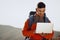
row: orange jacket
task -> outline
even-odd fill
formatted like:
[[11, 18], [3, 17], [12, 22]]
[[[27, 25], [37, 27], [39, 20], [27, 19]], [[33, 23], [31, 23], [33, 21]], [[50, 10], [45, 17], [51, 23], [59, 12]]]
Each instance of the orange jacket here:
[[[23, 35], [26, 36], [27, 36], [35, 40], [41, 40], [42, 38], [42, 36], [39, 34], [34, 33], [35, 29], [36, 31], [36, 25], [38, 24], [34, 23], [33, 23], [30, 31], [28, 31], [28, 24], [29, 20], [28, 19], [25, 23], [24, 27], [22, 31]], [[53, 32], [49, 34], [44, 36], [43, 37], [49, 39], [53, 37], [54, 32]]]

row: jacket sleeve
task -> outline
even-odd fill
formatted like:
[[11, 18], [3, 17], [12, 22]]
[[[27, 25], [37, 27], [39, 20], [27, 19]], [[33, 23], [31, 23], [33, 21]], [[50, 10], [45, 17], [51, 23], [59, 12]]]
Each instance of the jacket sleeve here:
[[47, 38], [45, 39], [49, 39], [53, 38], [54, 32], [53, 30], [53, 32], [43, 37]]
[[28, 21], [30, 20], [27, 20], [24, 25], [24, 27], [22, 31], [23, 35], [29, 37], [31, 37], [33, 34], [33, 30], [30, 30], [29, 32], [28, 27]]
[[30, 31], [28, 29], [28, 24], [29, 20], [28, 19], [25, 23], [23, 30], [22, 29], [23, 36], [29, 37], [35, 39], [40, 39], [42, 37], [38, 34], [35, 34], [34, 32], [36, 29], [36, 24], [33, 24]]

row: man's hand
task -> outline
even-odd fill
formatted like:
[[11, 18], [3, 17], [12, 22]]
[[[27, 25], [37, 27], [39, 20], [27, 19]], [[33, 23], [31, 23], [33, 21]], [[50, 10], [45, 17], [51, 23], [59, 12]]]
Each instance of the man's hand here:
[[48, 33], [40, 33], [41, 36], [44, 36], [50, 34]]

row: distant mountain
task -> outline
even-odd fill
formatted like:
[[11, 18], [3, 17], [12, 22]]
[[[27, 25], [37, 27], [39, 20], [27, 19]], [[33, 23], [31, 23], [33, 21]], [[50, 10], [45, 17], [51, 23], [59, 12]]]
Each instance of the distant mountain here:
[[60, 32], [58, 31], [54, 31], [54, 37], [57, 38], [60, 34]]
[[24, 38], [22, 34], [21, 29], [12, 27], [13, 26], [5, 25], [0, 25], [0, 40], [24, 40]]

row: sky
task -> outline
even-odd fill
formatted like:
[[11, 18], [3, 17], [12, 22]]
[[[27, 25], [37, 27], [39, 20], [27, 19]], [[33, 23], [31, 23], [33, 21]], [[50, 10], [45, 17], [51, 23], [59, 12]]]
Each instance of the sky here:
[[54, 22], [54, 30], [59, 31], [60, 31], [60, 3], [59, 5], [60, 1], [60, 0], [0, 0], [0, 25], [10, 25], [17, 28], [23, 28], [24, 26], [25, 21], [27, 20], [29, 16], [29, 12], [31, 11], [35, 11], [36, 7], [37, 7], [37, 3], [40, 2], [44, 2], [46, 5], [46, 11], [45, 12], [47, 16], [50, 20], [53, 24]]

